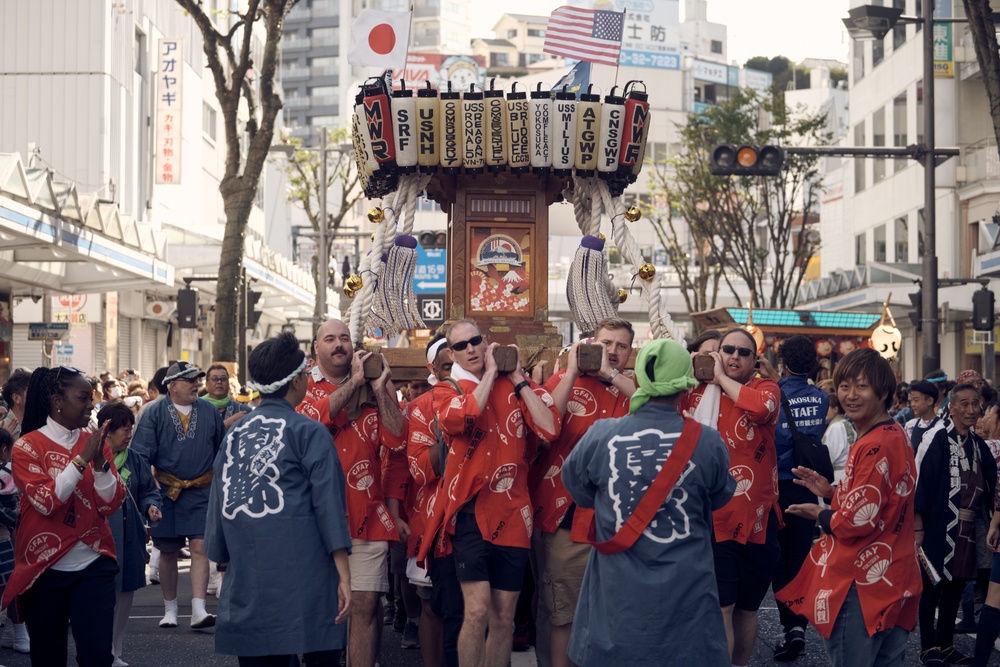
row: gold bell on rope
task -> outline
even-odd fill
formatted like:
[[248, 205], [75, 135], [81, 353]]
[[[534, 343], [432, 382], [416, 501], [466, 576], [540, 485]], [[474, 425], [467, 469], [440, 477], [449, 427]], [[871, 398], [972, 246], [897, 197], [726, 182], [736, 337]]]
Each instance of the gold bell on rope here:
[[363, 282], [361, 276], [356, 274], [351, 274], [347, 279], [345, 285], [345, 289], [349, 289], [355, 292], [361, 290], [363, 286]]
[[655, 276], [656, 270], [653, 264], [645, 263], [640, 266], [639, 271], [639, 277], [646, 281], [651, 280]]
[[631, 206], [625, 211], [624, 216], [627, 220], [631, 222], [635, 222], [641, 218], [641, 210], [635, 206]]
[[375, 232], [372, 232], [370, 239], [374, 242], [376, 234]]
[[382, 208], [378, 207], [374, 207], [369, 210], [367, 215], [370, 222], [374, 224], [380, 224], [384, 219], [384, 212]]
[[356, 295], [356, 290], [351, 289], [349, 285], [345, 285], [343, 289], [344, 293], [349, 299], [353, 299]]
[[605, 235], [602, 233], [598, 233], [597, 236], [601, 241], [605, 241], [606, 239]]
[[623, 303], [627, 301], [628, 296], [628, 292], [624, 289], [619, 288], [618, 292], [619, 300], [620, 303]]

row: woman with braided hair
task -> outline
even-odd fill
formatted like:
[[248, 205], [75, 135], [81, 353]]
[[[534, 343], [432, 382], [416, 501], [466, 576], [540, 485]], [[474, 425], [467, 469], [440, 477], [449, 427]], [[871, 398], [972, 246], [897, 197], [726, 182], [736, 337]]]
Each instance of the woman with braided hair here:
[[93, 410], [93, 387], [78, 369], [61, 367], [52, 369], [38, 368], [33, 372], [28, 385], [21, 438], [15, 443], [12, 461], [13, 478], [21, 497], [20, 520], [15, 533], [15, 567], [3, 596], [3, 607], [16, 595], [32, 638], [30, 650], [32, 665], [67, 664], [67, 623], [72, 626], [78, 664], [111, 667], [113, 660], [111, 648], [115, 595], [115, 578], [118, 568], [113, 539], [107, 518], [122, 505], [126, 491], [113, 465], [104, 429], [91, 434], [84, 431]]

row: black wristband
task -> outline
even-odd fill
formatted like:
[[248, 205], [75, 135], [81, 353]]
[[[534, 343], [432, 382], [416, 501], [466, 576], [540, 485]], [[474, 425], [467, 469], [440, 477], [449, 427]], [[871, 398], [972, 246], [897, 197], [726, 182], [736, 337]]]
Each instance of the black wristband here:
[[521, 382], [514, 386], [514, 393], [520, 398], [521, 391], [525, 388], [530, 386], [529, 380], [522, 380]]

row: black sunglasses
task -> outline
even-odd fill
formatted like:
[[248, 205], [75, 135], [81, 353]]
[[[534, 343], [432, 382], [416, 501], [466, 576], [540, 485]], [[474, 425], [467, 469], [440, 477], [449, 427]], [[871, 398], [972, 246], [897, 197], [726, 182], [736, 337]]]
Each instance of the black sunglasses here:
[[67, 372], [69, 374], [80, 375], [84, 375], [83, 371], [74, 367], [66, 366], [60, 366], [57, 371], [55, 378], [57, 381], [63, 371]]
[[731, 355], [735, 352], [738, 352], [739, 356], [744, 358], [749, 357], [755, 353], [751, 348], [739, 347], [732, 345], [723, 345], [720, 349], [725, 354]]
[[483, 342], [484, 338], [482, 335], [477, 335], [465, 341], [461, 341], [450, 345], [450, 349], [457, 351], [461, 351], [470, 345], [477, 346]]

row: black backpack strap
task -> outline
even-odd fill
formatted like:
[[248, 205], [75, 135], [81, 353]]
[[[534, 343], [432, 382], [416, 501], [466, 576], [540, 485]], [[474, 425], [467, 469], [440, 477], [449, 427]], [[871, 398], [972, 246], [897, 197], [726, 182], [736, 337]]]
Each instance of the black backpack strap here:
[[798, 430], [795, 422], [794, 417], [787, 399], [783, 391], [779, 390], [781, 403], [788, 419], [790, 432], [792, 433], [793, 437], [798, 437]]

